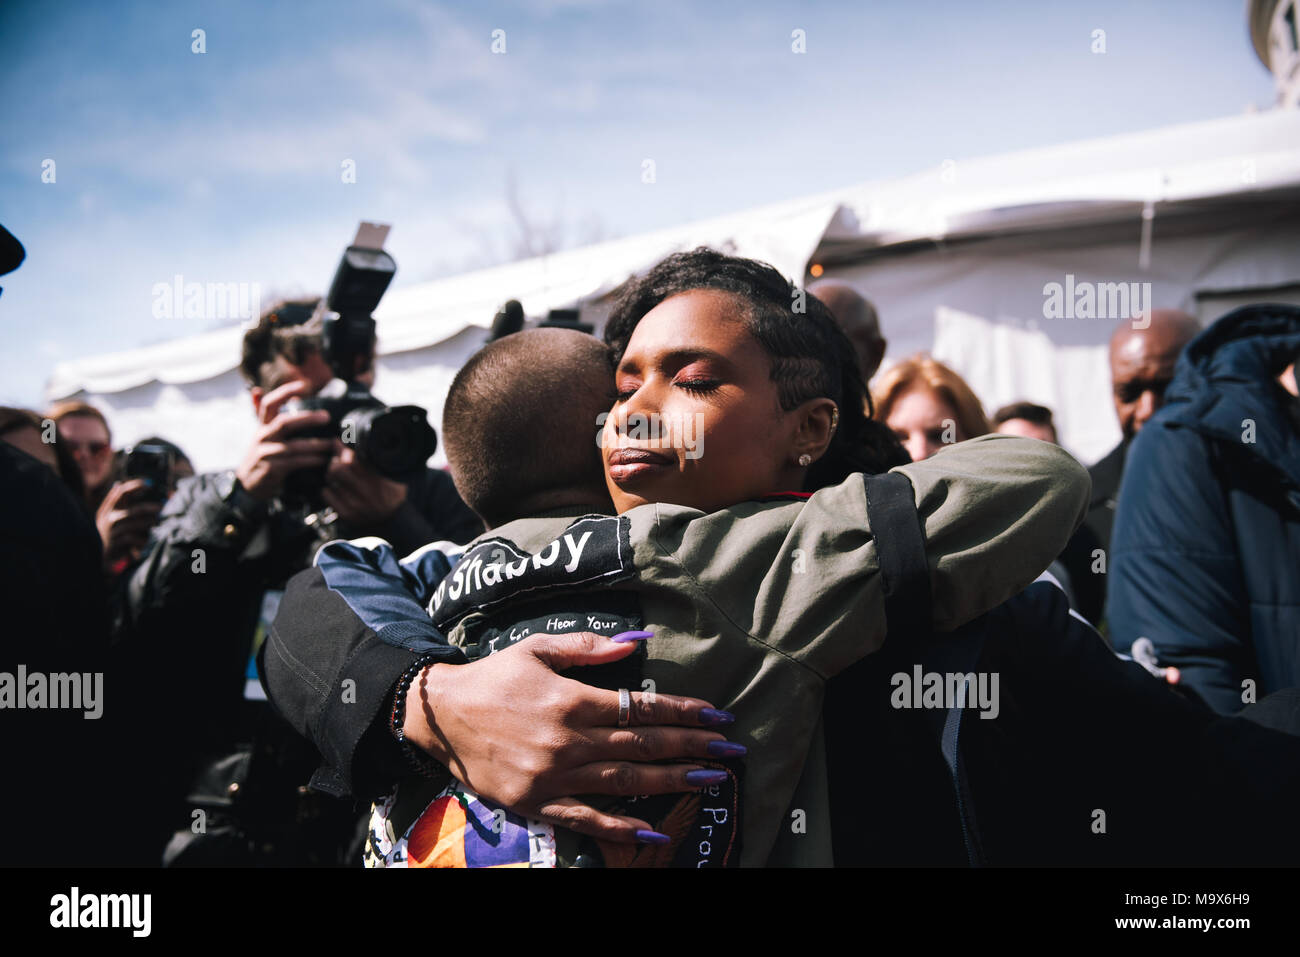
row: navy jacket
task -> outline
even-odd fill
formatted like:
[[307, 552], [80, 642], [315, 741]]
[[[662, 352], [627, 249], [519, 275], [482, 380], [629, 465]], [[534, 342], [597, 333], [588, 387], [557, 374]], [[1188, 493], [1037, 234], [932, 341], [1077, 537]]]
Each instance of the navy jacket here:
[[1152, 640], [1161, 664], [1179, 667], [1183, 681], [1220, 713], [1235, 713], [1251, 700], [1245, 681], [1253, 680], [1255, 697], [1300, 684], [1300, 406], [1276, 381], [1278, 374], [1300, 354], [1300, 307], [1264, 303], [1236, 309], [1200, 334], [1184, 351], [1160, 412], [1143, 428], [1132, 446], [1124, 476], [1110, 559], [1108, 610], [1111, 637], [1117, 650], [1127, 650], [1139, 636]]

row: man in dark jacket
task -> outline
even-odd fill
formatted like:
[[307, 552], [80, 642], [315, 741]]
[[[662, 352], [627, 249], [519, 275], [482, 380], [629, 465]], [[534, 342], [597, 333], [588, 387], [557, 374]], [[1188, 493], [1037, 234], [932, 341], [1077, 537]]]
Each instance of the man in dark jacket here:
[[[245, 336], [242, 366], [260, 426], [241, 464], [231, 472], [201, 475], [182, 483], [166, 506], [138, 566], [127, 577], [115, 603], [116, 622], [149, 712], [139, 714], [139, 736], [150, 745], [141, 753], [139, 775], [157, 777], [141, 789], [159, 802], [159, 822], [189, 829], [189, 816], [173, 817], [198, 772], [255, 737], [269, 742], [260, 759], [277, 766], [276, 776], [304, 786], [315, 763], [315, 755], [290, 753], [300, 739], [271, 715], [249, 664], [289, 577], [310, 565], [313, 552], [326, 538], [380, 535], [404, 553], [432, 540], [468, 541], [481, 531], [481, 523], [461, 501], [447, 473], [428, 469], [410, 483], [393, 482], [367, 467], [334, 438], [302, 437], [302, 431], [328, 422], [326, 411], [286, 411], [290, 399], [314, 394], [333, 378], [314, 325], [309, 321], [315, 301], [274, 305]], [[288, 476], [314, 467], [324, 470], [325, 482], [316, 511], [293, 504], [283, 493]], [[205, 782], [250, 801], [246, 780]], [[168, 720], [184, 704], [184, 712], [198, 716], [198, 727]], [[326, 505], [339, 515], [331, 530], [321, 528]], [[183, 687], [161, 676], [187, 675]]]
[[1092, 480], [1092, 495], [1084, 522], [1060, 558], [1068, 572], [1078, 611], [1100, 629], [1106, 617], [1106, 576], [1119, 491], [1131, 442], [1160, 408], [1182, 350], [1200, 331], [1196, 320], [1186, 313], [1169, 309], [1152, 310], [1146, 324], [1137, 319], [1124, 322], [1111, 336], [1109, 351], [1113, 402], [1122, 433], [1121, 443], [1088, 470]]
[[1243, 307], [1221, 318], [1186, 347], [1162, 410], [1134, 442], [1122, 489], [1111, 561], [1109, 600], [1111, 631], [1117, 648], [1126, 649], [1141, 637], [1151, 640], [1161, 665], [1177, 667], [1183, 685], [1194, 689], [1219, 713], [1234, 713], [1269, 692], [1300, 685], [1300, 406], [1295, 395], [1294, 363], [1300, 352], [1300, 307], [1266, 304]]

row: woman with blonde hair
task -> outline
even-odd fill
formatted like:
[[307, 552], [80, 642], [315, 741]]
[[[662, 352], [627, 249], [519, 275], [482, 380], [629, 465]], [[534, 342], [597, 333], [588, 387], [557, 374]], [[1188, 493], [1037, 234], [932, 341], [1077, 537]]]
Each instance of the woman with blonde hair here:
[[928, 458], [945, 445], [988, 434], [991, 428], [979, 400], [966, 382], [951, 368], [928, 356], [917, 355], [899, 363], [881, 375], [872, 391], [876, 418], [888, 426], [916, 462]]

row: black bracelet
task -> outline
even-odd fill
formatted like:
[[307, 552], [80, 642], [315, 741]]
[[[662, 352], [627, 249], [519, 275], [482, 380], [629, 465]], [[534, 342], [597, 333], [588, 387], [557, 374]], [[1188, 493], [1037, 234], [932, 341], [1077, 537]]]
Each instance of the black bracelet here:
[[438, 660], [437, 656], [425, 655], [418, 659], [402, 673], [397, 682], [394, 697], [389, 730], [397, 741], [409, 768], [421, 777], [432, 779], [442, 777], [450, 778], [450, 772], [432, 757], [406, 739], [404, 731], [405, 707], [409, 687], [416, 677], [430, 664]]

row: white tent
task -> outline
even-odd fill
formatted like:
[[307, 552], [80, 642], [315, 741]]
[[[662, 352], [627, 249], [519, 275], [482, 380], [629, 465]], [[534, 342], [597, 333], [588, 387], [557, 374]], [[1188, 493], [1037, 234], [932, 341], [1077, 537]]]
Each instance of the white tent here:
[[[584, 320], [602, 324], [607, 305], [601, 297], [670, 252], [703, 244], [770, 262], [791, 277], [804, 278], [809, 264], [858, 284], [877, 306], [889, 345], [888, 361], [927, 350], [964, 374], [989, 408], [1023, 397], [1055, 408], [1063, 443], [1087, 462], [1102, 456], [1119, 436], [1110, 405], [1104, 343], [1123, 315], [1050, 319], [1044, 289], [1049, 284], [1150, 283], [1150, 306], [1187, 308], [1208, 321], [1238, 302], [1265, 299], [1300, 301], [1300, 112], [1269, 112], [957, 163], [904, 179], [860, 186], [394, 290], [379, 307], [378, 393], [386, 402], [423, 404], [437, 422], [450, 378], [483, 340], [492, 315], [506, 298], [519, 299], [530, 317], [539, 318], [552, 308], [580, 305]], [[120, 444], [154, 433], [180, 441], [202, 470], [233, 465], [250, 440], [255, 422], [237, 370], [240, 330], [229, 329], [128, 352], [61, 363], [47, 386], [47, 398], [83, 397], [105, 411]]]

